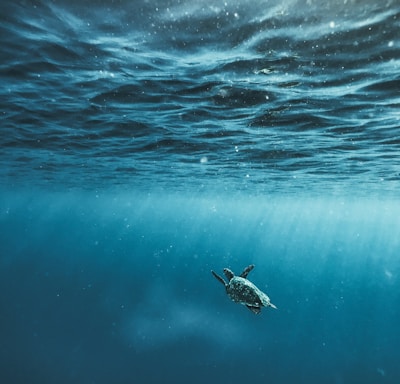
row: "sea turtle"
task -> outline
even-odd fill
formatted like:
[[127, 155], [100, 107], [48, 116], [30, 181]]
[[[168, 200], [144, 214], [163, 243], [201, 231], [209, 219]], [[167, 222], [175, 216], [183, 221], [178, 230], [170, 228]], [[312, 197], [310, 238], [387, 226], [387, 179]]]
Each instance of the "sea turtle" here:
[[224, 268], [223, 272], [228, 280], [227, 284], [223, 278], [213, 271], [211, 271], [215, 278], [225, 286], [227, 294], [233, 301], [244, 305], [255, 314], [260, 314], [262, 306], [276, 308], [276, 306], [271, 303], [269, 297], [247, 279], [247, 276], [254, 267], [254, 265], [250, 265], [244, 269], [240, 276], [235, 276], [233, 272], [228, 268]]

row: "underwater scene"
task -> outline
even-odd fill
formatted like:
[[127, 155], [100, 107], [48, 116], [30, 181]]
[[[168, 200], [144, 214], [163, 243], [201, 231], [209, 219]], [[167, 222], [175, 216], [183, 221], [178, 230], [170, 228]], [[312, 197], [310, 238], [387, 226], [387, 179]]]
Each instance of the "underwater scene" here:
[[400, 382], [400, 4], [398, 0], [153, 0], [3, 0], [0, 5], [0, 313], [0, 382], [5, 384], [208, 383], [396, 384]]

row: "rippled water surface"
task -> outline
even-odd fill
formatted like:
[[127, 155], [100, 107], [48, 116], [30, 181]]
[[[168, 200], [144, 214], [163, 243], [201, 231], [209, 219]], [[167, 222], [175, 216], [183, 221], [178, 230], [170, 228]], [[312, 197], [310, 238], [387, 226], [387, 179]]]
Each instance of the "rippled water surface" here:
[[326, 2], [292, 0], [278, 1], [140, 1], [3, 1], [1, 7], [0, 109], [2, 117], [0, 145], [1, 181], [15, 185], [27, 183], [54, 188], [103, 188], [114, 187], [192, 191], [200, 189], [243, 190], [259, 193], [326, 192], [376, 194], [394, 193], [400, 185], [399, 149], [400, 61], [400, 7], [398, 1], [333, 0]]

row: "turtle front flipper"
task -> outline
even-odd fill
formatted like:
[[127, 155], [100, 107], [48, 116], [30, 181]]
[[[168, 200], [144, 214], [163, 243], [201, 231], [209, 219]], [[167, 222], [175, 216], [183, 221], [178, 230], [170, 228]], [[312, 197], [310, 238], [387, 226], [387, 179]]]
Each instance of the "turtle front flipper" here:
[[254, 268], [254, 264], [252, 264], [250, 265], [244, 269], [242, 273], [241, 272], [240, 277], [245, 278], [247, 278], [247, 276], [252, 269]]
[[211, 271], [214, 277], [226, 287], [226, 283], [223, 278], [216, 273], [212, 270]]
[[255, 314], [257, 314], [261, 313], [261, 307], [256, 306], [246, 305], [247, 308]]

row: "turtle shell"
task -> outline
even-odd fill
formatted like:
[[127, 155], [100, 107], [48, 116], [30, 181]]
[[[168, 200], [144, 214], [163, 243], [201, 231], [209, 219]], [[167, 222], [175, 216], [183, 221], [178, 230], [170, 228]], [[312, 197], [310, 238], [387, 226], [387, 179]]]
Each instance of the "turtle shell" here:
[[268, 306], [270, 303], [269, 297], [260, 290], [252, 283], [248, 280], [242, 277], [234, 276], [230, 281], [226, 288], [227, 293], [232, 300], [241, 304], [259, 307], [260, 306]]

